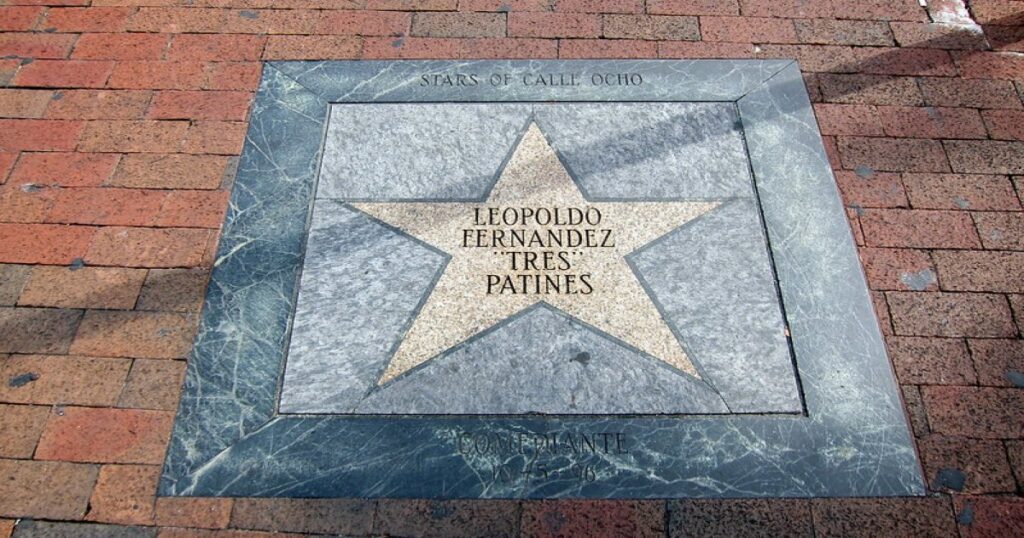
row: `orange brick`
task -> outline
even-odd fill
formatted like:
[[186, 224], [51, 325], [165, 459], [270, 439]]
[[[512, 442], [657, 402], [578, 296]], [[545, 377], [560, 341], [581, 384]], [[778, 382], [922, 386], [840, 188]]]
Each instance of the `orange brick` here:
[[799, 43], [793, 22], [785, 19], [750, 17], [725, 17], [709, 16], [701, 18], [700, 23], [701, 36], [704, 40], [747, 43]]
[[0, 515], [19, 518], [80, 519], [84, 515], [98, 472], [98, 466], [59, 462], [12, 460], [0, 459], [0, 483], [4, 484], [4, 495], [0, 495]]
[[161, 153], [177, 151], [181, 146], [189, 127], [189, 123], [185, 121], [89, 121], [86, 126], [81, 138], [80, 150], [88, 152], [118, 152]]
[[54, 119], [92, 119], [96, 120], [105, 119], [138, 119], [142, 118], [151, 98], [151, 92], [147, 91], [121, 90], [66, 90], [58, 93], [56, 98], [51, 102], [46, 114], [47, 118]]
[[191, 124], [183, 150], [185, 153], [200, 154], [233, 155], [239, 155], [242, 150], [247, 124], [240, 122], [204, 121], [196, 121]]
[[117, 225], [122, 226], [149, 226], [154, 222], [167, 195], [165, 191], [158, 191], [101, 187], [99, 188], [85, 188], [65, 189], [57, 192], [52, 206], [46, 218], [47, 222], [70, 224]]
[[129, 34], [107, 33], [105, 34], [83, 34], [77, 41], [72, 57], [78, 59], [140, 60], [158, 60], [163, 58], [170, 36], [159, 34]]
[[[25, 404], [103, 406], [112, 406], [117, 402], [129, 372], [132, 360], [117, 358], [105, 358], [73, 356], [25, 355], [15, 355], [0, 363], [0, 401]], [[23, 382], [13, 382], [19, 379]]]
[[169, 193], [154, 223], [158, 226], [177, 227], [219, 228], [223, 221], [227, 207], [229, 192], [217, 190], [218, 191], [173, 191]]
[[601, 16], [590, 14], [564, 13], [508, 13], [508, 35], [512, 37], [539, 37], [554, 38], [563, 37], [596, 38], [601, 35]]
[[359, 57], [362, 43], [358, 38], [347, 36], [308, 36], [287, 35], [283, 36], [270, 36], [262, 59], [269, 60], [333, 59], [349, 59]]
[[102, 465], [95, 488], [90, 499], [90, 508], [85, 520], [98, 522], [131, 525], [152, 525], [154, 516], [155, 494], [160, 475], [160, 467], [156, 465]]
[[1009, 140], [1024, 140], [1024, 111], [1018, 110], [1003, 110], [999, 111], [991, 110], [985, 110], [981, 112], [990, 137], [994, 139]]
[[603, 15], [603, 34], [604, 38], [623, 39], [666, 40], [685, 40], [698, 41], [701, 36], [697, 18], [682, 16], [622, 15]]
[[216, 35], [183, 34], [175, 36], [171, 44], [167, 59], [177, 61], [252, 61], [260, 59], [266, 38], [262, 36], [238, 35]]
[[256, 10], [249, 9], [247, 10], [227, 10], [221, 32], [227, 34], [311, 34], [321, 11], [309, 9], [291, 9], [287, 10], [267, 9]]
[[69, 264], [75, 258], [83, 256], [96, 232], [95, 227], [45, 224], [0, 224], [0, 263], [59, 264]]
[[0, 7], [0, 31], [7, 32], [15, 32], [32, 30], [43, 11], [43, 7], [29, 6], [17, 6], [15, 7]]
[[657, 53], [657, 43], [652, 41], [630, 40], [567, 39], [562, 39], [559, 43], [558, 53], [560, 58], [621, 58], [654, 57]]
[[798, 60], [801, 70], [816, 73], [841, 73], [857, 71], [857, 62], [853, 47], [822, 45], [805, 45], [765, 44], [760, 46], [759, 58], [778, 58], [785, 59], [794, 58]]
[[133, 308], [146, 276], [146, 270], [92, 267], [73, 268], [46, 266], [36, 266], [33, 270], [18, 301], [18, 305], [55, 307], [62, 308], [96, 308], [129, 309]]
[[95, 310], [87, 312], [80, 325], [71, 348], [71, 353], [91, 356], [122, 357], [165, 359], [184, 358], [190, 350], [195, 329], [196, 319], [195, 315], [184, 313], [134, 312]]
[[136, 310], [146, 310], [180, 312], [199, 312], [202, 305], [209, 278], [209, 271], [204, 269], [155, 269], [150, 270], [136, 306]]
[[48, 222], [47, 217], [53, 204], [54, 198], [58, 194], [57, 190], [37, 185], [18, 185], [13, 183], [0, 188], [0, 222], [41, 223]]
[[395, 36], [409, 33], [412, 19], [411, 14], [407, 13], [390, 11], [322, 11], [314, 32], [320, 34], [358, 35], [373, 36]]
[[915, 248], [979, 248], [981, 244], [969, 215], [962, 212], [947, 211], [886, 209], [868, 209], [861, 214], [861, 222], [868, 245], [877, 246]]
[[74, 462], [129, 463], [161, 464], [173, 421], [173, 413], [160, 411], [104, 408], [67, 407], [55, 409], [50, 415], [36, 451], [35, 458], [41, 460], [54, 460]]
[[966, 108], [912, 107], [885, 107], [877, 108], [886, 135], [896, 137], [931, 138], [986, 138], [985, 126], [977, 110]]
[[113, 69], [114, 62], [108, 61], [58, 60], [38, 60], [21, 68], [13, 79], [13, 84], [19, 86], [69, 88], [96, 88], [103, 87]]
[[12, 56], [25, 58], [42, 59], [66, 58], [77, 36], [69, 35], [30, 33], [0, 33], [0, 57]]
[[248, 92], [210, 91], [158, 91], [155, 96], [148, 111], [148, 117], [154, 119], [177, 119], [245, 121], [252, 94]]
[[36, 90], [0, 89], [0, 117], [9, 118], [38, 118], [42, 117], [53, 95], [53, 91]]
[[10, 177], [10, 182], [14, 184], [24, 184], [29, 183], [45, 185], [58, 185], [68, 187], [95, 186], [100, 185], [109, 178], [117, 164], [119, 156], [111, 154], [47, 153], [23, 153]]
[[157, 525], [172, 527], [195, 527], [209, 529], [221, 529], [227, 527], [230, 517], [233, 499], [227, 498], [197, 498], [175, 497], [160, 497], [156, 499], [155, 521]]
[[19, 154], [12, 152], [10, 153], [0, 152], [0, 185], [4, 184], [7, 180], [9, 173], [14, 166]]
[[147, 188], [195, 189], [215, 189], [220, 186], [231, 157], [199, 155], [169, 154], [134, 154], [124, 156], [113, 177], [108, 184], [112, 186]]
[[[0, 458], [13, 458], [30, 459], [34, 451], [48, 416], [48, 410], [45, 406], [11, 405], [0, 404], [0, 432], [3, 436], [4, 442], [0, 444]], [[7, 376], [4, 376], [4, 385], [0, 385], [0, 391], [8, 385]], [[0, 361], [0, 368], [4, 368], [4, 363]]]
[[81, 318], [81, 310], [64, 310], [48, 308], [36, 308], [22, 307], [16, 308], [0, 307], [0, 353], [66, 353]]
[[99, 229], [85, 259], [89, 264], [129, 267], [194, 267], [201, 265], [210, 234], [209, 230], [195, 229], [163, 228], [135, 228], [105, 227]]
[[0, 120], [0, 151], [26, 150], [57, 151], [67, 151], [74, 150], [83, 126], [81, 122], [53, 120], [19, 119]]
[[428, 12], [414, 14], [410, 35], [425, 37], [501, 37], [505, 35], [505, 15], [500, 13], [458, 12]]
[[223, 30], [228, 10], [220, 9], [208, 9], [196, 7], [142, 7], [128, 20], [127, 29], [132, 32], [187, 33], [216, 33]]
[[257, 62], [212, 62], [205, 65], [205, 78], [203, 89], [220, 90], [241, 90], [254, 91], [258, 85], [260, 76], [261, 64]]
[[124, 30], [126, 20], [133, 11], [131, 7], [92, 7], [86, 8], [70, 7], [68, 8], [50, 8], [41, 27], [58, 32], [118, 32]]
[[139, 409], [153, 409], [175, 411], [177, 408], [185, 371], [185, 361], [156, 359], [135, 359], [132, 363], [132, 367], [117, 403], [117, 407]]
[[202, 87], [205, 81], [204, 64], [200, 62], [133, 61], [117, 63], [108, 81], [108, 86], [112, 88], [137, 89], [198, 89]]

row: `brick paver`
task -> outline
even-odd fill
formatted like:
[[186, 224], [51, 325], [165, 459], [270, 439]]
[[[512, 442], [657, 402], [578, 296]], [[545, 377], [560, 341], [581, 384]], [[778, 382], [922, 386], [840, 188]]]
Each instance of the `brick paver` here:
[[[971, 0], [965, 13], [957, 0], [813, 0], [288, 0], [149, 1], [117, 0], [19, 0], [0, 6], [0, 535], [269, 536], [273, 533], [534, 536], [568, 535], [1011, 536], [1024, 534], [1024, 214], [1024, 45], [1024, 1]], [[435, 58], [503, 58], [796, 58], [801, 62], [858, 245], [932, 494], [920, 499], [561, 502], [380, 500], [155, 499], [155, 486], [183, 376], [262, 61], [276, 59]]]

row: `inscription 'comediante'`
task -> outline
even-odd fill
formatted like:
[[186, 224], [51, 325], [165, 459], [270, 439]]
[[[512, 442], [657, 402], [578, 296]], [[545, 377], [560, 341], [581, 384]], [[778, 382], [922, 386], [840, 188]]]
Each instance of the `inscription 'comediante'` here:
[[476, 207], [473, 211], [472, 226], [462, 229], [461, 247], [467, 248], [491, 249], [493, 254], [503, 257], [505, 272], [484, 274], [486, 294], [588, 295], [594, 292], [592, 273], [575, 271], [576, 259], [586, 255], [590, 249], [607, 249], [616, 247], [612, 228], [602, 227], [602, 212], [595, 207]]

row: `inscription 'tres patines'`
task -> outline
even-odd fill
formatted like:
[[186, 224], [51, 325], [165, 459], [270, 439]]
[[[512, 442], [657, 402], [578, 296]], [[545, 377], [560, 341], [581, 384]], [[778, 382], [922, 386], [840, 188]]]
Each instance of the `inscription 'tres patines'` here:
[[643, 76], [638, 73], [614, 73], [542, 72], [511, 73], [507, 72], [491, 73], [459, 72], [435, 72], [418, 75], [418, 86], [423, 87], [474, 87], [485, 85], [500, 87], [522, 86], [527, 87], [577, 87], [586, 85], [593, 86], [639, 86], [645, 83]]

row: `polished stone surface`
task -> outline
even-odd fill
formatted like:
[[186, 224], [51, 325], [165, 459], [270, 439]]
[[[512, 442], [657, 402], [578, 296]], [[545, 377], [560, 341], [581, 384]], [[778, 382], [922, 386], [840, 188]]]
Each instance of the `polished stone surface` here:
[[[797, 64], [789, 61], [719, 61], [282, 62], [266, 65], [245, 146], [160, 487], [161, 495], [236, 496], [494, 498], [594, 497], [598, 498], [883, 496], [924, 494], [920, 468], [848, 226]], [[326, 255], [317, 260], [317, 234], [346, 236], [319, 242], [321, 254], [333, 248], [387, 264], [368, 264], [361, 270], [384, 277], [403, 268], [394, 290], [378, 285], [378, 310], [367, 320], [339, 319], [342, 328], [370, 327], [393, 340], [400, 332], [387, 325], [408, 313], [408, 290], [423, 294], [444, 255], [355, 210], [344, 198], [314, 200], [320, 156], [334, 112], [344, 103], [567, 103], [730, 101], [734, 122], [715, 129], [708, 142], [742, 133], [755, 195], [717, 194], [719, 206], [628, 258], [699, 369], [701, 383], [716, 390], [727, 412], [699, 384], [673, 383], [658, 362], [635, 353], [544, 303], [392, 382], [406, 397], [374, 388], [367, 362], [389, 344], [385, 338], [352, 341], [352, 354], [365, 360], [333, 379], [363, 377], [370, 393], [358, 414], [280, 413], [277, 409], [282, 371], [297, 329], [296, 299], [305, 270], [330, 263]], [[683, 405], [704, 416], [619, 414], [611, 404], [594, 414], [526, 415], [520, 401], [500, 393], [488, 396], [488, 407], [513, 409], [514, 415], [453, 415], [489, 374], [517, 387], [529, 387], [529, 369], [549, 372], [556, 383], [580, 382], [582, 388], [605, 387], [634, 410], [658, 407], [673, 394], [689, 398]], [[552, 123], [548, 105], [534, 104], [536, 121], [572, 174], [585, 195], [594, 199], [671, 197], [667, 191], [642, 192], [645, 182], [590, 164], [607, 157]], [[739, 379], [729, 363], [743, 363], [752, 376], [780, 370], [758, 360], [787, 346], [801, 413], [765, 412], [772, 406], [791, 407], [794, 395], [771, 384], [766, 400], [761, 379]], [[553, 328], [561, 338], [532, 343], [523, 356], [545, 357], [534, 365], [494, 360], [515, 337]], [[423, 83], [423, 75], [470, 71], [486, 83], [468, 88]], [[774, 308], [781, 312], [790, 337], [741, 329]], [[450, 186], [444, 194], [414, 181], [420, 196], [481, 198], [485, 194]], [[626, 73], [643, 83], [608, 86], [591, 83], [599, 73]], [[538, 87], [537, 77], [556, 73], [582, 81], [578, 86]], [[707, 310], [713, 314], [694, 327], [715, 327], [718, 332], [687, 331], [689, 315]], [[606, 156], [615, 163], [649, 149], [646, 142]], [[630, 362], [630, 376], [611, 386], [613, 362]], [[722, 308], [742, 293], [749, 308], [726, 316]], [[546, 405], [572, 405], [564, 393], [549, 396]], [[728, 191], [742, 184], [718, 179], [708, 185]], [[699, 179], [669, 183], [674, 190], [701, 183]], [[695, 278], [714, 282], [705, 298]], [[446, 414], [406, 414], [433, 406]], [[776, 295], [765, 293], [765, 282], [776, 284]], [[772, 271], [759, 270], [766, 255]], [[337, 287], [358, 291], [358, 282]], [[743, 268], [714, 272], [716, 266]], [[335, 214], [321, 220], [325, 207]]]

